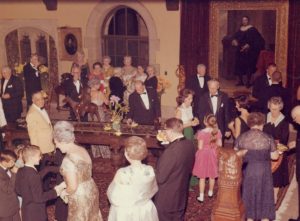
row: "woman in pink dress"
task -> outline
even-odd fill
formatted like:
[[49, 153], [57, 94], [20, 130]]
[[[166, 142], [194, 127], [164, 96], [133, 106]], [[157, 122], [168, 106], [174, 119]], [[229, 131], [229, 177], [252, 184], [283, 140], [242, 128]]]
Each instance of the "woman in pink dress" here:
[[204, 119], [204, 123], [206, 127], [197, 133], [198, 146], [198, 150], [196, 153], [196, 157], [194, 166], [193, 171], [193, 175], [200, 179], [199, 186], [199, 195], [197, 198], [198, 201], [202, 203], [204, 200], [205, 178], [209, 178], [209, 187], [208, 196], [211, 197], [213, 196], [213, 191], [215, 180], [218, 176], [218, 170], [217, 151], [216, 153], [217, 147], [222, 145], [222, 136], [220, 130], [218, 129], [216, 117], [212, 114], [207, 114]]

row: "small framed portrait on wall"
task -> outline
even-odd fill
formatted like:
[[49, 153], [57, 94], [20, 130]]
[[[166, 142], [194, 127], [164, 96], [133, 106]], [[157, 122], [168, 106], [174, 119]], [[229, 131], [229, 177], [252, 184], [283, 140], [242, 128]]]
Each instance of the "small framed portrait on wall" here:
[[62, 60], [66, 60], [73, 61], [77, 51], [81, 51], [82, 49], [82, 37], [81, 28], [61, 27], [62, 28], [58, 28], [59, 44], [59, 49], [60, 59]]

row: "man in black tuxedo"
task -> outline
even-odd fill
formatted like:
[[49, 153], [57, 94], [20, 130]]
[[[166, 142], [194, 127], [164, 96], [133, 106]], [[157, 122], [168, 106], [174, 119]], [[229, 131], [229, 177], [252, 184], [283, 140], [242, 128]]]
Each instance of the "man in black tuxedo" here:
[[290, 148], [296, 147], [296, 177], [298, 184], [298, 209], [299, 213], [298, 218], [294, 219], [289, 219], [289, 221], [300, 221], [300, 188], [299, 184], [300, 180], [300, 105], [299, 105], [295, 107], [294, 107], [291, 113], [291, 115], [294, 121], [297, 125], [297, 135], [296, 142], [291, 142], [289, 145]]
[[166, 121], [166, 128], [165, 132], [167, 139], [170, 143], [166, 148], [158, 161], [156, 171], [156, 178], [159, 189], [154, 199], [160, 221], [180, 221], [184, 220], [184, 216], [187, 203], [189, 184], [189, 182], [194, 163], [195, 155], [195, 147], [192, 141], [185, 139], [183, 133], [183, 122], [176, 118], [171, 118]]
[[277, 69], [277, 68], [276, 64], [272, 63], [270, 63], [267, 68], [266, 73], [260, 76], [254, 81], [252, 91], [252, 96], [258, 100], [253, 106], [253, 107], [255, 110], [256, 111], [262, 111], [262, 107], [260, 106], [264, 98], [263, 97], [266, 90], [272, 83], [272, 78], [271, 80], [272, 75]]
[[19, 118], [21, 117], [22, 109], [23, 111], [22, 104], [22, 97], [24, 96], [24, 92], [23, 85], [21, 81], [22, 80], [17, 77], [12, 75], [11, 69], [7, 66], [6, 66], [2, 68], [2, 75], [3, 77], [1, 81], [1, 95], [5, 117], [8, 123], [9, 122], [14, 122]]
[[272, 74], [271, 81], [272, 79], [272, 84], [268, 87], [267, 87], [262, 96], [261, 107], [264, 113], [267, 113], [268, 111], [268, 101], [269, 101], [271, 97], [281, 97], [284, 104], [283, 112], [285, 116], [288, 116], [290, 112], [290, 109], [291, 105], [289, 93], [287, 88], [285, 88], [281, 85], [282, 77], [281, 72], [277, 71], [276, 71]]
[[219, 91], [219, 81], [215, 79], [212, 79], [208, 81], [208, 87], [209, 91], [202, 96], [199, 101], [197, 113], [198, 118], [201, 123], [200, 125], [203, 129], [205, 127], [203, 121], [204, 121], [204, 117], [208, 114], [213, 114], [216, 116], [217, 120], [218, 126], [222, 134], [223, 139], [230, 136], [230, 129], [228, 128], [228, 124], [230, 121], [229, 104], [229, 100], [227, 94], [223, 92]]
[[23, 70], [25, 83], [25, 88], [27, 103], [27, 109], [29, 109], [29, 108], [32, 103], [32, 94], [34, 93], [42, 90], [41, 83], [40, 74], [38, 68], [39, 63], [38, 56], [37, 54], [32, 54], [30, 59], [30, 63], [28, 63], [24, 66]]
[[136, 81], [135, 82], [135, 90], [129, 97], [129, 111], [127, 115], [128, 119], [127, 123], [131, 123], [133, 121], [139, 124], [149, 125], [153, 125], [154, 124], [156, 120], [160, 123], [161, 114], [160, 103], [158, 97], [158, 96], [155, 90], [151, 88], [146, 88], [143, 82], [138, 80]]
[[[71, 100], [78, 103], [80, 102], [82, 97], [83, 87], [82, 83], [80, 81], [81, 68], [77, 65], [73, 65], [71, 71], [73, 78], [70, 79], [66, 84], [66, 90], [65, 92], [67, 97], [71, 98]], [[75, 121], [76, 120], [76, 116], [72, 108], [70, 106], [70, 116], [71, 120]], [[88, 117], [86, 113], [82, 118], [81, 116], [81, 121], [88, 121]]]
[[200, 97], [204, 95], [208, 90], [207, 81], [210, 80], [210, 76], [206, 74], [206, 66], [203, 64], [198, 64], [197, 69], [197, 74], [195, 75], [193, 75], [187, 78], [185, 86], [187, 88], [194, 91], [193, 109], [195, 115], [198, 109], [199, 101]]

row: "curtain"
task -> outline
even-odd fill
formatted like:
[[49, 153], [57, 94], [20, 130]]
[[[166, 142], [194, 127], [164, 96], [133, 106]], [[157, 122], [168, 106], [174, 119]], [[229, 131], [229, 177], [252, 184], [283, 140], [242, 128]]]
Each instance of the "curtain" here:
[[7, 59], [7, 63], [13, 70], [16, 63], [17, 65], [20, 61], [20, 56], [18, 44], [18, 34], [17, 30], [15, 30], [11, 32], [5, 37], [6, 53]]
[[300, 1], [298, 0], [290, 0], [289, 3], [289, 20], [288, 43], [288, 54], [287, 77], [287, 87], [289, 90], [293, 101], [296, 101], [296, 92], [299, 85], [300, 87], [300, 31]]
[[196, 68], [197, 64], [202, 63], [208, 66], [209, 37], [209, 0], [200, 0], [202, 1], [194, 0], [182, 0], [181, 5], [181, 21], [180, 44], [180, 64], [185, 66], [184, 67], [187, 78], [192, 75], [196, 73]]

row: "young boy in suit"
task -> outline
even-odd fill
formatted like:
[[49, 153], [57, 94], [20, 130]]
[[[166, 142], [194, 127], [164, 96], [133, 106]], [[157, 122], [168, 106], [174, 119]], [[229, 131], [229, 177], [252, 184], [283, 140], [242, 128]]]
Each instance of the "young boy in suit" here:
[[2, 150], [0, 153], [0, 209], [0, 221], [20, 221], [19, 208], [19, 203], [14, 188], [15, 190], [15, 180], [16, 176], [14, 166], [17, 157], [13, 151], [9, 150]]
[[25, 166], [19, 169], [17, 173], [16, 180], [16, 193], [22, 197], [22, 209], [21, 207], [22, 215], [22, 221], [35, 221], [33, 220], [42, 221], [47, 221], [46, 206], [46, 201], [57, 198], [61, 192], [64, 188], [62, 185], [56, 186], [52, 189], [46, 192], [43, 192], [41, 178], [38, 173], [35, 167], [39, 164], [41, 157], [41, 152], [38, 146], [29, 145], [24, 148], [22, 153]]

